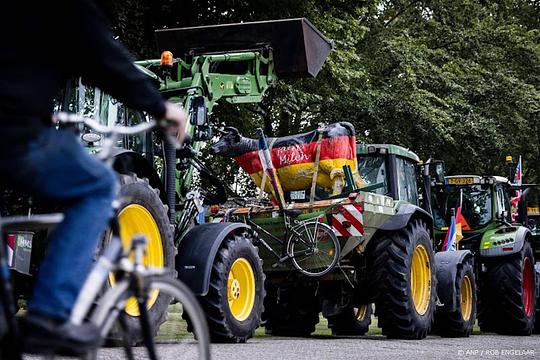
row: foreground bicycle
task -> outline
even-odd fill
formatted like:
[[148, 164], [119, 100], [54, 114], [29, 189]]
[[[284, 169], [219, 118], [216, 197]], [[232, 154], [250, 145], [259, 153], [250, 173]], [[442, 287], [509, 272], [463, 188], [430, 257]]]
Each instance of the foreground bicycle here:
[[[173, 303], [190, 319], [196, 344], [189, 344], [182, 350], [183, 358], [210, 359], [209, 335], [205, 317], [196, 299], [187, 286], [174, 278], [169, 269], [146, 267], [143, 262], [147, 239], [141, 235], [133, 236], [130, 249], [124, 249], [120, 236], [120, 227], [118, 221], [118, 204], [114, 204], [115, 214], [109, 224], [112, 236], [86, 280], [73, 309], [70, 320], [73, 324], [80, 324], [84, 321], [92, 321], [99, 329], [103, 342], [116, 323], [122, 329], [125, 354], [128, 359], [135, 358], [124, 317], [124, 308], [128, 299], [135, 298], [140, 314], [140, 329], [149, 359], [159, 359], [153, 337], [154, 332], [148, 321], [147, 301], [156, 290], [171, 297]], [[16, 307], [13, 299], [8, 267], [3, 245], [0, 250], [0, 359], [21, 359], [21, 341], [15, 317]], [[81, 124], [105, 136], [99, 158], [109, 164], [114, 146], [121, 135], [135, 135], [147, 132], [155, 128], [157, 123], [152, 121], [129, 127], [106, 127], [89, 118], [61, 113], [55, 116], [61, 126]], [[49, 214], [27, 217], [1, 218], [0, 229], [3, 237], [8, 231], [22, 227], [40, 229], [53, 226], [61, 222], [64, 217], [60, 214]], [[97, 349], [83, 354], [78, 353], [77, 349], [67, 349], [61, 347], [51, 350], [51, 357], [55, 353], [81, 356], [86, 359], [96, 359], [98, 354]], [[8, 325], [2, 329], [1, 323]], [[107, 281], [113, 285], [107, 287]]]

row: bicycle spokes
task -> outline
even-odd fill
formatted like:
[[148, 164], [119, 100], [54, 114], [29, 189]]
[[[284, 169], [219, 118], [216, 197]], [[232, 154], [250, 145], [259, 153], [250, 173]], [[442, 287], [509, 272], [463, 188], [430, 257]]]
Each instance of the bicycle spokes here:
[[315, 222], [309, 222], [303, 223], [295, 228], [288, 244], [288, 254], [291, 259], [294, 266], [300, 271], [306, 275], [311, 276], [321, 276], [327, 273], [333, 269], [339, 259], [340, 250], [338, 241], [332, 230], [326, 224]]

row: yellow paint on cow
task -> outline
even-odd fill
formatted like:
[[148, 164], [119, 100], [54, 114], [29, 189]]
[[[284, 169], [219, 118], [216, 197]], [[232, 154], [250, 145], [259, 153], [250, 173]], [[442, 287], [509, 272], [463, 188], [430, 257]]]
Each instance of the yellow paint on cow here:
[[[358, 173], [358, 168], [356, 159], [352, 160], [342, 159], [328, 159], [319, 161], [319, 170], [317, 176], [317, 185], [334, 194], [339, 194], [341, 191], [341, 186], [345, 184], [343, 169], [343, 165], [349, 165], [352, 171], [354, 180], [357, 186], [360, 187], [365, 183], [360, 177]], [[311, 187], [314, 171], [314, 163], [303, 163], [285, 166], [276, 170], [284, 192], [285, 191], [304, 190]], [[263, 170], [255, 173], [251, 174], [252, 179], [259, 188], [261, 185]], [[271, 186], [268, 179], [264, 190], [268, 193], [271, 193]]]

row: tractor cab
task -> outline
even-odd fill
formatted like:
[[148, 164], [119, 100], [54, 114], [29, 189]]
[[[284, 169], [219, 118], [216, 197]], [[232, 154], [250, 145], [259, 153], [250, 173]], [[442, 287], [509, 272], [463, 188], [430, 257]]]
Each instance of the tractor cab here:
[[457, 175], [445, 177], [444, 183], [433, 185], [431, 197], [434, 224], [438, 234], [437, 241], [441, 243], [451, 223], [452, 216], [460, 215], [461, 230], [464, 238], [460, 241], [460, 248], [470, 248], [481, 241], [484, 234], [489, 231], [509, 231], [514, 228], [517, 199], [508, 178], [496, 176]]
[[386, 144], [358, 144], [356, 148], [359, 174], [366, 186], [367, 187], [359, 189], [362, 191], [371, 191], [380, 194], [390, 196], [395, 200], [399, 200], [419, 206], [421, 201], [421, 197], [418, 191], [418, 166], [420, 163], [419, 157], [411, 151], [401, 146]]

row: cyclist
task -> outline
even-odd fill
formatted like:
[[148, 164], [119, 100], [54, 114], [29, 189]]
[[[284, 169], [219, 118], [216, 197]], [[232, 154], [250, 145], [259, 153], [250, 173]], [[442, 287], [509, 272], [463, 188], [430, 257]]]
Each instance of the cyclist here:
[[112, 212], [111, 205], [117, 191], [116, 176], [96, 159], [88, 155], [72, 133], [66, 130], [55, 130], [51, 125], [51, 111], [54, 97], [69, 78], [81, 76], [86, 82], [101, 88], [130, 107], [145, 111], [159, 119], [166, 119], [173, 123], [180, 141], [184, 133], [186, 115], [182, 109], [164, 100], [146, 76], [135, 67], [127, 51], [115, 40], [103, 15], [91, 0], [47, 1], [5, 1], [0, 16], [0, 182], [41, 198], [65, 205], [65, 220], [50, 234], [48, 252], [40, 267], [33, 293], [28, 305], [28, 313], [22, 324], [25, 345], [37, 352], [59, 349], [69, 349], [82, 352], [97, 345], [99, 341], [98, 331], [92, 324], [74, 325], [69, 322], [70, 313], [85, 278], [91, 268], [93, 255]]

